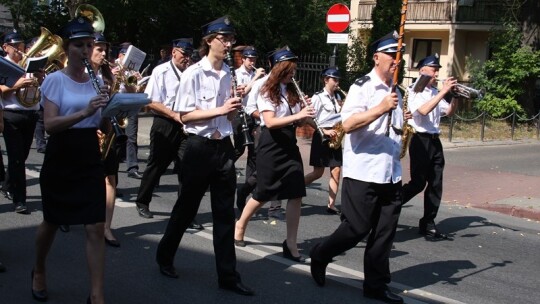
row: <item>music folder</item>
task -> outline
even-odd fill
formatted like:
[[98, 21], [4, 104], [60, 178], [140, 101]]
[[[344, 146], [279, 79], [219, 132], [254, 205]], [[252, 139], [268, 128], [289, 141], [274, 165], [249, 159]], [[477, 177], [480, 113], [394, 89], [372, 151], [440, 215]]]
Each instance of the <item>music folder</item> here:
[[139, 71], [143, 63], [146, 56], [146, 53], [132, 45], [130, 45], [127, 50], [124, 58], [122, 64], [124, 68], [130, 70]]
[[0, 57], [0, 85], [4, 85], [9, 87], [13, 87], [13, 86], [19, 79], [25, 75], [25, 70], [18, 65], [8, 60], [3, 57]]
[[102, 117], [111, 117], [115, 116], [124, 117], [135, 115], [139, 112], [142, 107], [150, 103], [150, 99], [146, 93], [116, 93], [111, 96], [108, 103], [106, 107], [102, 109]]
[[48, 56], [43, 56], [39, 57], [34, 57], [28, 58], [25, 68], [26, 69], [26, 73], [33, 73], [38, 72], [43, 69], [44, 69], [48, 61]]

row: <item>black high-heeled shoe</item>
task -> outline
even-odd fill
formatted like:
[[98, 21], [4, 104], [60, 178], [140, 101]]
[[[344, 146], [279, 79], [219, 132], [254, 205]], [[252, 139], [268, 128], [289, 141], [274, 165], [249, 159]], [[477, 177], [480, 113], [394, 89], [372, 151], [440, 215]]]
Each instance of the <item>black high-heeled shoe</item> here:
[[48, 299], [48, 294], [46, 289], [40, 290], [38, 291], [33, 289], [34, 270], [32, 270], [31, 273], [31, 287], [32, 297], [36, 300], [40, 302], [46, 302]]
[[305, 263], [305, 258], [302, 256], [301, 255], [296, 257], [297, 256], [293, 256], [289, 249], [285, 239], [282, 245], [283, 253], [283, 257], [299, 263]]

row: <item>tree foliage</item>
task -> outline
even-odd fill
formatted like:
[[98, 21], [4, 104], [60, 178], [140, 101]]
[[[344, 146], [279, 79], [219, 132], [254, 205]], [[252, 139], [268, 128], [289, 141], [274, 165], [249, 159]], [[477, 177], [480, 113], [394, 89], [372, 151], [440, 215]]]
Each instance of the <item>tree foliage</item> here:
[[534, 104], [533, 98], [535, 81], [540, 77], [540, 51], [534, 51], [528, 46], [522, 45], [522, 33], [515, 22], [506, 22], [502, 30], [491, 30], [489, 42], [491, 49], [491, 58], [481, 64], [477, 61], [472, 60], [468, 62], [471, 73], [471, 78], [474, 87], [485, 89], [486, 93], [484, 99], [475, 104], [477, 108], [488, 113], [492, 116], [499, 118], [505, 117], [513, 113], [534, 115], [538, 109], [538, 104]]
[[[400, 23], [402, 0], [377, 0], [376, 4], [372, 12], [372, 16], [373, 26], [371, 30], [371, 34], [367, 46], [371, 45], [374, 41], [395, 30], [397, 31]], [[366, 54], [366, 67], [373, 68], [373, 53], [368, 47]], [[364, 72], [369, 72], [369, 70]]]

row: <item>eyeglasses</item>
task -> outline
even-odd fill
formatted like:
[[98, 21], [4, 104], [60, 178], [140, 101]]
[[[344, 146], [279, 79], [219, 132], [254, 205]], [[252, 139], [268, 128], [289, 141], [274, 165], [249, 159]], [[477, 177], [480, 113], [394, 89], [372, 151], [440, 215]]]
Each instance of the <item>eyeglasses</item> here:
[[222, 43], [225, 46], [229, 43], [231, 46], [235, 44], [236, 42], [235, 38], [231, 37], [232, 38], [221, 37], [217, 37], [214, 39], [216, 39]]

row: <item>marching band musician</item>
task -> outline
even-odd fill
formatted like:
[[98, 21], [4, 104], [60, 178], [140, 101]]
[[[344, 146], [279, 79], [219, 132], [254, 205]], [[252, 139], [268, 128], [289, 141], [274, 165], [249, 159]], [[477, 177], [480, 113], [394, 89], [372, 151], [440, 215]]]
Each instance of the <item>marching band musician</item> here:
[[[259, 79], [265, 75], [264, 68], [255, 69], [254, 65], [255, 65], [258, 55], [256, 50], [251, 46], [247, 46], [242, 52], [242, 65], [235, 71], [238, 87], [243, 89], [243, 106], [246, 106], [247, 100], [247, 96], [256, 80]], [[243, 122], [238, 115], [233, 122], [233, 126], [234, 134], [233, 138], [235, 147], [235, 158], [236, 160], [241, 157], [245, 150], [242, 128]], [[254, 157], [255, 150], [254, 145], [248, 145], [248, 164], [254, 162], [255, 156]], [[246, 120], [248, 124], [249, 134], [253, 133], [255, 126], [254, 122], [250, 115], [246, 115]], [[254, 168], [246, 166], [246, 176], [250, 175], [248, 170], [254, 170]]]
[[[339, 227], [324, 241], [315, 245], [310, 251], [312, 277], [319, 286], [324, 286], [326, 268], [333, 258], [354, 247], [367, 236], [367, 243], [364, 255], [364, 265], [365, 279], [363, 285], [363, 293], [365, 297], [377, 299], [387, 303], [403, 303], [403, 299], [388, 289], [390, 280], [389, 258], [401, 209], [402, 194], [400, 154], [401, 136], [394, 128], [401, 128], [403, 124], [402, 101], [399, 92], [392, 93], [393, 75], [399, 64], [396, 60], [398, 42], [391, 33], [374, 42], [371, 46], [374, 53], [373, 58], [375, 66], [370, 73], [356, 80], [349, 90], [347, 101], [343, 106], [341, 113], [345, 136], [343, 152], [342, 221]], [[384, 136], [387, 130], [390, 110], [394, 112], [391, 116], [392, 127], [388, 136]]]
[[457, 80], [452, 77], [445, 80], [441, 91], [435, 89], [440, 66], [438, 53], [420, 60], [417, 66], [421, 75], [431, 76], [431, 79], [423, 91], [415, 94], [413, 87], [409, 88], [409, 107], [414, 118], [408, 122], [416, 131], [412, 136], [409, 148], [410, 166], [410, 172], [411, 180], [403, 186], [403, 205], [419, 193], [424, 191], [424, 215], [419, 221], [419, 234], [439, 239], [447, 239], [447, 235], [439, 231], [434, 222], [441, 202], [443, 187], [443, 173], [445, 162], [442, 144], [439, 138], [441, 116], [452, 116], [457, 108], [458, 99], [454, 96], [449, 104], [444, 98], [453, 88], [457, 84]]
[[[11, 88], [0, 84], [0, 90], [2, 95], [4, 110], [4, 137], [8, 159], [8, 165], [6, 178], [2, 187], [2, 191], [8, 199], [13, 200], [15, 212], [22, 214], [30, 214], [26, 204], [27, 195], [26, 186], [25, 162], [29, 154], [33, 139], [36, 123], [39, 117], [39, 102], [27, 107], [23, 105], [16, 93], [28, 90], [27, 94], [19, 94], [33, 99], [36, 90], [35, 85], [35, 79], [32, 77], [22, 76]], [[17, 64], [23, 59], [25, 46], [22, 36], [15, 30], [5, 35], [4, 40], [3, 48], [6, 53], [5, 59]], [[33, 75], [40, 82], [42, 81], [44, 74], [40, 72]]]
[[174, 267], [174, 258], [184, 233], [195, 216], [206, 190], [210, 189], [213, 229], [214, 248], [219, 287], [243, 295], [249, 296], [255, 293], [241, 282], [240, 276], [236, 269], [236, 257], [234, 243], [234, 199], [236, 184], [236, 172], [234, 164], [234, 149], [231, 139], [233, 132], [231, 121], [242, 106], [240, 97], [231, 97], [232, 79], [229, 66], [223, 62], [235, 41], [235, 30], [227, 16], [213, 21], [202, 27], [203, 36], [199, 52], [204, 57], [198, 62], [185, 70], [181, 79], [175, 107], [189, 135], [184, 153], [181, 174], [181, 187], [178, 199], [174, 207], [166, 230], [158, 246], [156, 260], [163, 275], [177, 279], [178, 275]]
[[[322, 176], [326, 167], [330, 167], [329, 196], [326, 212], [330, 214], [339, 215], [340, 211], [335, 206], [335, 201], [339, 186], [342, 162], [342, 151], [341, 146], [337, 149], [330, 148], [327, 143], [323, 143], [320, 132], [314, 132], [311, 145], [310, 160], [310, 165], [313, 166], [313, 171], [304, 177], [306, 186], [318, 179]], [[317, 120], [322, 123], [323, 133], [330, 138], [336, 137], [338, 135], [336, 130], [331, 126], [325, 127], [323, 122], [332, 115], [339, 113], [341, 108], [341, 99], [335, 92], [339, 85], [340, 73], [338, 69], [333, 66], [322, 71], [321, 75], [324, 83], [324, 87], [322, 91], [315, 93], [311, 100], [314, 108], [317, 114]]]
[[262, 87], [257, 102], [258, 109], [261, 114], [261, 134], [257, 150], [257, 184], [252, 197], [247, 203], [240, 218], [236, 223], [235, 236], [235, 242], [240, 246], [245, 246], [243, 239], [249, 221], [254, 213], [268, 201], [288, 199], [286, 214], [287, 228], [287, 236], [282, 245], [284, 257], [299, 263], [305, 262], [304, 258], [299, 254], [297, 244], [297, 235], [299, 224], [302, 198], [306, 195], [305, 185], [303, 177], [303, 165], [296, 139], [296, 124], [303, 123], [309, 118], [315, 116], [312, 106], [301, 106], [301, 98], [292, 83], [296, 70], [298, 57], [288, 49], [275, 52], [273, 56], [274, 66], [267, 80]]
[[[116, 193], [116, 189], [118, 182], [119, 161], [117, 156], [116, 149], [111, 147], [108, 152], [104, 162], [106, 190], [106, 217], [104, 231], [104, 239], [106, 244], [117, 248], [121, 245], [111, 231], [111, 225], [114, 212]], [[114, 76], [109, 65], [104, 63], [109, 53], [109, 44], [102, 33], [95, 33], [94, 47], [90, 58], [90, 62], [96, 76], [101, 78], [105, 84], [111, 86], [114, 82]], [[111, 136], [111, 127], [108, 119], [102, 119], [101, 137]]]
[[[106, 202], [106, 192], [104, 178], [104, 170], [99, 149], [97, 130], [101, 121], [101, 110], [108, 102], [108, 86], [98, 86], [99, 79], [94, 80], [86, 70], [83, 60], [89, 60], [93, 51], [94, 31], [89, 21], [80, 17], [70, 21], [60, 32], [64, 42], [63, 47], [68, 59], [68, 65], [61, 70], [48, 75], [42, 85], [42, 102], [44, 109], [44, 122], [46, 130], [50, 135], [40, 175], [40, 183], [43, 206], [43, 220], [38, 228], [36, 238], [36, 258], [32, 273], [32, 297], [39, 301], [47, 301], [48, 297], [46, 279], [46, 259], [55, 237], [59, 224], [83, 224], [86, 232], [86, 255], [90, 279], [91, 288], [87, 303], [104, 303], [104, 262], [105, 256], [104, 229]], [[101, 94], [95, 92], [99, 89]]]
[[[188, 39], [181, 38], [173, 41], [172, 46], [171, 60], [155, 67], [147, 85], [145, 92], [152, 101], [147, 107], [155, 114], [150, 132], [150, 150], [146, 168], [143, 174], [136, 201], [136, 208], [140, 216], [144, 218], [152, 218], [153, 214], [149, 209], [149, 205], [152, 198], [152, 194], [160, 178], [172, 161], [177, 158], [181, 160], [185, 145], [186, 136], [179, 113], [173, 111], [177, 96], [183, 92], [178, 90], [182, 74], [188, 66], [191, 55], [194, 47]], [[199, 230], [204, 228], [194, 220], [190, 227]], [[179, 189], [181, 187], [180, 176], [178, 172]]]

